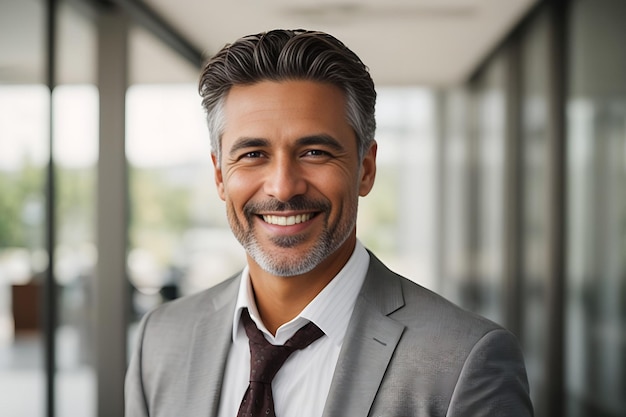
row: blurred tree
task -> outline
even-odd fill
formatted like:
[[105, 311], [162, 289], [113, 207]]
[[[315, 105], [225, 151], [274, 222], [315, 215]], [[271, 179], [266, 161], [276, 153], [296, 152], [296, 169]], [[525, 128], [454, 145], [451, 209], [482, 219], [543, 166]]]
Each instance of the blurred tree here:
[[94, 241], [95, 221], [95, 171], [93, 167], [77, 168], [70, 168], [58, 167], [56, 172], [57, 176], [57, 200], [58, 241], [68, 244]]
[[175, 168], [166, 169], [162, 168], [142, 168], [132, 167], [130, 173], [130, 196], [131, 200], [130, 219], [130, 237], [131, 247], [148, 249], [164, 263], [168, 263], [181, 234], [191, 226], [192, 221], [190, 205], [191, 193], [189, 186], [189, 181], [184, 172], [180, 172]]
[[44, 190], [44, 181], [43, 168], [35, 166], [30, 159], [25, 158], [20, 171], [0, 171], [0, 247], [28, 247], [28, 238], [29, 226], [35, 226], [37, 221], [41, 221]]

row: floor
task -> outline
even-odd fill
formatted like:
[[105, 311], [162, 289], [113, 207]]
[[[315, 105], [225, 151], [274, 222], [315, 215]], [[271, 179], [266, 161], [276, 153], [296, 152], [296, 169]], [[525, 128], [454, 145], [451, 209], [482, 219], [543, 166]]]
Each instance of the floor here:
[[[45, 380], [43, 360], [43, 348], [40, 336], [36, 333], [19, 335], [11, 342], [4, 341], [0, 346], [0, 416], [5, 417], [45, 417]], [[94, 369], [87, 365], [77, 363], [78, 351], [76, 332], [71, 327], [58, 332], [57, 336], [59, 357], [58, 356], [59, 367], [56, 378], [56, 417], [94, 417], [96, 413], [96, 379]]]

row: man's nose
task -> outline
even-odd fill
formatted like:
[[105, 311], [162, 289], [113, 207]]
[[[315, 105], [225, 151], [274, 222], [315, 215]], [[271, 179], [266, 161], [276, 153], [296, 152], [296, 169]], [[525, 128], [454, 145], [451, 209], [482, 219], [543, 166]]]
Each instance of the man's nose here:
[[266, 194], [282, 202], [286, 202], [297, 196], [306, 193], [307, 184], [302, 171], [298, 163], [290, 158], [282, 157], [275, 160], [268, 168], [269, 171], [265, 179], [264, 188]]

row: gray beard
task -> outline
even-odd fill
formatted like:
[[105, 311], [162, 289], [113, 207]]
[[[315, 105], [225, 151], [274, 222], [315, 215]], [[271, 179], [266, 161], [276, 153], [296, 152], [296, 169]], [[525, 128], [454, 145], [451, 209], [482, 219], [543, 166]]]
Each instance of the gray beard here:
[[[344, 223], [340, 221], [333, 230], [325, 228], [322, 234], [311, 250], [303, 256], [292, 259], [284, 259], [273, 255], [271, 249], [263, 248], [258, 242], [253, 232], [253, 211], [259, 211], [259, 205], [249, 205], [244, 209], [248, 225], [247, 232], [238, 221], [232, 209], [226, 211], [231, 227], [237, 239], [252, 259], [265, 271], [275, 276], [285, 277], [301, 275], [309, 272], [315, 268], [345, 243], [356, 224], [356, 206], [348, 209], [347, 215], [352, 217], [350, 221]], [[329, 205], [324, 202], [311, 203], [300, 198], [288, 203], [269, 203], [263, 206], [270, 210], [284, 210], [285, 206], [296, 209], [301, 208], [308, 208], [319, 209], [323, 213], [327, 213]], [[272, 243], [281, 248], [289, 248], [299, 245], [308, 238], [304, 236], [284, 236], [272, 238]]]
[[[332, 236], [326, 231], [312, 249], [305, 256], [289, 260], [277, 259], [261, 247], [255, 239], [248, 239], [248, 241], [242, 244], [249, 255], [263, 270], [275, 276], [285, 277], [301, 275], [311, 271], [341, 246], [347, 239], [350, 233], [346, 233], [340, 240], [333, 242]], [[282, 248], [287, 248], [292, 247], [300, 243], [305, 238], [297, 237], [284, 237], [272, 239], [273, 243]]]

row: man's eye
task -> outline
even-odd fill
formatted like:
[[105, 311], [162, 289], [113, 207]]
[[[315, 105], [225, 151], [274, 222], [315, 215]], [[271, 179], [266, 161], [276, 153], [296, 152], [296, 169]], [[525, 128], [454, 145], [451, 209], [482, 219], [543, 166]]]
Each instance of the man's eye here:
[[245, 153], [241, 157], [241, 159], [251, 159], [258, 158], [262, 157], [262, 153], [259, 151], [253, 151]]
[[320, 157], [324, 157], [329, 156], [329, 153], [325, 151], [317, 149], [312, 149], [314, 150], [308, 150], [305, 155], [305, 156]]

